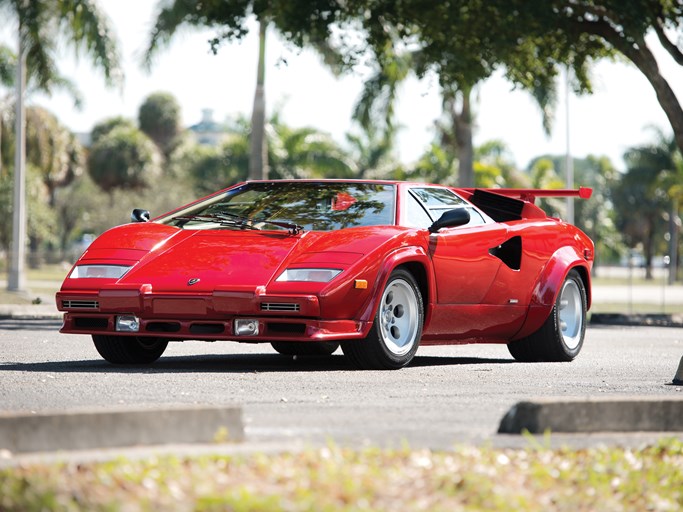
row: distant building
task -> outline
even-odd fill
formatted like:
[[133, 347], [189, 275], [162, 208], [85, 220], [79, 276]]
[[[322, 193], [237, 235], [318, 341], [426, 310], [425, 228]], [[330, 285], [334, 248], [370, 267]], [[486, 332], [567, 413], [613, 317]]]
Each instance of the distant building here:
[[207, 109], [202, 109], [202, 118], [200, 122], [189, 127], [189, 131], [193, 133], [198, 143], [206, 145], [217, 146], [226, 138], [227, 134], [223, 125], [213, 120], [213, 109]]
[[91, 146], [92, 141], [91, 132], [76, 132], [74, 134], [77, 139], [83, 147], [88, 148]]

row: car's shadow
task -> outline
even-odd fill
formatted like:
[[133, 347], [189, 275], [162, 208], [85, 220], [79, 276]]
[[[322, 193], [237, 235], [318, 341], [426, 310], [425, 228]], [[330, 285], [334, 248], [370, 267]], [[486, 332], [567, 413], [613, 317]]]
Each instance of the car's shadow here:
[[[151, 365], [114, 365], [100, 359], [88, 360], [24, 363], [14, 362], [0, 363], [0, 372], [15, 371], [57, 373], [122, 373], [131, 374], [142, 373], [147, 374], [164, 373], [247, 373], [359, 371], [354, 369], [342, 354], [322, 357], [293, 357], [274, 354], [231, 354], [224, 355], [170, 356], [161, 358]], [[505, 364], [515, 363], [513, 359], [503, 359], [460, 357], [416, 356], [408, 367], [453, 366]]]

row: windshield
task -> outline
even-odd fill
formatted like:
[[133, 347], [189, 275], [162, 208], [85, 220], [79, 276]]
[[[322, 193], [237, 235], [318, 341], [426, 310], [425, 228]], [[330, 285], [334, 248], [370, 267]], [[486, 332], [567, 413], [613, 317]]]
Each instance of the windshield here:
[[327, 231], [359, 226], [393, 225], [395, 208], [395, 186], [386, 184], [328, 182], [256, 182], [249, 183], [186, 209], [174, 213], [172, 217], [161, 219], [163, 223], [190, 229], [280, 229], [297, 231], [297, 229]]

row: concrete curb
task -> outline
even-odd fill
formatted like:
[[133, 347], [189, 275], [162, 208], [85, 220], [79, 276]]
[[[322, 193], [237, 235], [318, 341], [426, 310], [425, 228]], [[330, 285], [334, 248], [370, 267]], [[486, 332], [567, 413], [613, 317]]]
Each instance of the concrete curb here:
[[244, 428], [241, 407], [206, 407], [198, 406], [158, 409], [113, 409], [98, 411], [77, 411], [33, 414], [23, 413], [0, 413], [0, 451], [6, 450], [12, 453], [31, 452], [51, 452], [65, 450], [80, 450], [173, 444], [181, 444], [225, 442], [238, 442], [244, 440]]
[[677, 398], [662, 397], [648, 398], [637, 397], [629, 398], [607, 397], [603, 399], [542, 399], [526, 402], [519, 402], [508, 411], [501, 421], [498, 433], [517, 434], [527, 431], [534, 434], [548, 431], [562, 433], [627, 432], [683, 432], [683, 397]]
[[593, 313], [590, 318], [590, 325], [612, 325], [635, 326], [679, 327], [683, 327], [683, 315], [679, 314], [636, 314], [613, 313]]

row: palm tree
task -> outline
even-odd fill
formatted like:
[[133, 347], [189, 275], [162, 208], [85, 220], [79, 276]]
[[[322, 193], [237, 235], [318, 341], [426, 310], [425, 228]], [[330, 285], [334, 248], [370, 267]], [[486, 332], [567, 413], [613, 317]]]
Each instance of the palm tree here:
[[271, 119], [269, 124], [273, 129], [269, 137], [270, 153], [270, 159], [272, 163], [272, 172], [275, 178], [303, 178], [350, 178], [358, 175], [355, 163], [351, 159], [328, 134], [322, 133], [313, 128], [290, 128], [280, 121], [277, 112]]
[[[167, 44], [180, 26], [187, 24], [195, 27], [210, 26], [220, 26], [226, 13], [221, 8], [229, 9], [228, 5], [203, 6], [200, 10], [195, 4], [180, 0], [175, 0], [171, 2], [160, 2], [156, 21], [150, 37], [144, 60], [147, 67], [151, 67], [153, 57], [162, 45]], [[262, 17], [258, 19], [259, 25], [259, 43], [257, 73], [257, 80], [253, 104], [250, 143], [249, 177], [253, 179], [266, 178], [268, 174], [267, 145], [265, 135], [265, 54], [268, 20]], [[226, 35], [219, 35], [211, 43], [212, 52], [217, 53], [221, 40]], [[235, 37], [242, 37], [244, 33], [230, 34]]]
[[17, 24], [18, 34], [16, 77], [16, 159], [14, 177], [14, 189], [13, 244], [8, 279], [8, 290], [19, 291], [25, 287], [24, 268], [26, 230], [25, 177], [25, 108], [24, 103], [27, 76], [26, 67], [34, 69], [38, 86], [49, 92], [53, 88], [57, 69], [54, 52], [59, 35], [63, 35], [68, 43], [77, 48], [82, 47], [98, 66], [103, 69], [107, 83], [115, 83], [120, 77], [118, 50], [107, 20], [95, 0], [0, 0], [0, 12], [5, 20], [14, 19]]
[[652, 262], [656, 246], [657, 234], [663, 234], [665, 218], [672, 209], [672, 193], [676, 193], [676, 185], [681, 182], [678, 167], [677, 147], [674, 139], [668, 139], [659, 131], [656, 142], [650, 144], [631, 148], [624, 154], [627, 170], [614, 192], [615, 207], [619, 215], [618, 221], [619, 226], [631, 246], [642, 242], [646, 264], [646, 279], [652, 279]]
[[[425, 64], [422, 52], [418, 50], [413, 52], [397, 53], [392, 48], [387, 48], [377, 61], [380, 63], [374, 75], [367, 80], [354, 110], [354, 116], [365, 128], [372, 123], [384, 127], [384, 133], [388, 136], [395, 134], [395, 103], [397, 99], [399, 86], [414, 72], [419, 75], [424, 72]], [[474, 164], [472, 94], [478, 84], [452, 83], [441, 86], [442, 106], [445, 119], [437, 121], [436, 125], [440, 136], [442, 147], [456, 155], [458, 160], [458, 186], [471, 187], [475, 185]], [[546, 133], [550, 133], [553, 115], [553, 106], [556, 100], [556, 91], [553, 83], [543, 85], [539, 82], [527, 88], [541, 110], [543, 125]]]
[[268, 167], [268, 150], [265, 132], [266, 101], [265, 100], [265, 57], [267, 22], [264, 20], [259, 20], [259, 49], [257, 69], [257, 81], [255, 91], [252, 115], [250, 142], [249, 179], [267, 179], [269, 170]]
[[[266, 3], [255, 7], [256, 2], [250, 1], [242, 2], [220, 1], [196, 3], [185, 0], [160, 0], [155, 24], [152, 30], [144, 59], [145, 65], [150, 68], [154, 56], [161, 46], [168, 44], [175, 32], [183, 25], [195, 27], [211, 27], [216, 29], [216, 37], [210, 41], [212, 51], [214, 55], [223, 41], [242, 38], [247, 32], [245, 25], [246, 12], [252, 11], [256, 16], [259, 27], [259, 42], [256, 86], [252, 111], [250, 138], [249, 177], [252, 179], [267, 178], [269, 170], [266, 129], [265, 94], [265, 56], [267, 28], [271, 25], [279, 29], [279, 18], [272, 19]], [[329, 45], [325, 34], [309, 33], [304, 42], [317, 50], [334, 73], [340, 73], [345, 67], [343, 60]], [[289, 32], [289, 28], [282, 28], [281, 33]], [[296, 44], [303, 45], [304, 40], [298, 40]]]

